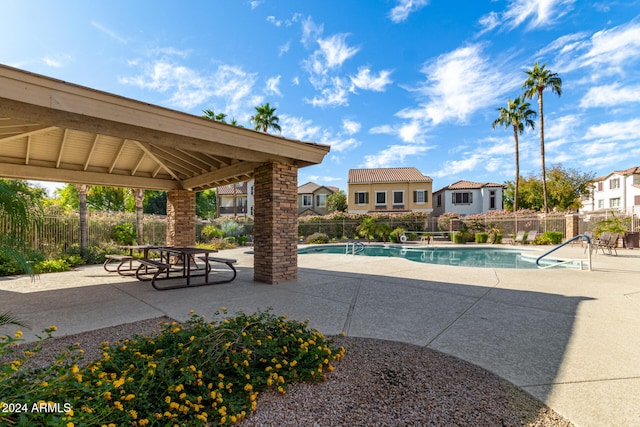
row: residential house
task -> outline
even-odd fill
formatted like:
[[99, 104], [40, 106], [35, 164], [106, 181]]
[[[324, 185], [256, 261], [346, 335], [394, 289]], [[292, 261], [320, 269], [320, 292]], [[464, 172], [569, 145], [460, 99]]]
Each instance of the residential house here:
[[413, 167], [399, 168], [350, 169], [348, 176], [348, 213], [384, 212], [388, 213], [403, 212], [423, 212], [430, 213], [432, 209], [432, 179], [424, 175], [417, 169]]
[[583, 199], [582, 212], [591, 212], [605, 210], [615, 210], [629, 214], [640, 214], [640, 165], [623, 170], [615, 171], [603, 176], [596, 178], [592, 181], [593, 185], [590, 197]]
[[339, 190], [337, 187], [329, 186], [322, 186], [312, 182], [309, 182], [298, 187], [298, 215], [324, 215], [329, 213], [326, 204], [327, 197]]
[[254, 179], [251, 180], [223, 186], [217, 188], [217, 217], [232, 216], [245, 216], [254, 217]]
[[505, 185], [493, 183], [480, 183], [463, 180], [461, 180], [440, 189], [433, 193], [433, 216], [439, 216], [445, 213], [457, 213], [462, 216], [486, 213], [495, 210], [503, 210], [503, 191], [506, 187]]

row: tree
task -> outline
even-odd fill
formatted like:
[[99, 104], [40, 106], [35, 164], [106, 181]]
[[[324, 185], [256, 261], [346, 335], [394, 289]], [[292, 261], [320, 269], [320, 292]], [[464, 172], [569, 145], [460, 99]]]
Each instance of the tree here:
[[[548, 170], [548, 190], [549, 196], [548, 205], [550, 209], [554, 209], [559, 211], [576, 210], [581, 207], [581, 197], [589, 195], [589, 186], [596, 174], [588, 172], [582, 172], [572, 168], [565, 169], [559, 164], [555, 164]], [[520, 191], [520, 209], [544, 210], [544, 201], [542, 195], [542, 181], [539, 176], [531, 175], [525, 178], [521, 178]], [[514, 181], [506, 182], [507, 188], [505, 191], [505, 204], [508, 208], [512, 203], [514, 190]]]
[[136, 221], [136, 226], [137, 244], [142, 246], [143, 242], [143, 234], [144, 214], [143, 209], [144, 193], [144, 189], [135, 188], [137, 189], [132, 189], [135, 203]]
[[255, 106], [256, 114], [249, 119], [254, 125], [255, 130], [261, 131], [266, 133], [270, 129], [280, 132], [281, 128], [279, 124], [279, 117], [275, 115], [276, 108], [271, 108], [268, 102], [267, 103], [256, 107]]
[[217, 194], [215, 189], [208, 189], [196, 193], [196, 215], [201, 218], [211, 218], [215, 217], [217, 202]]
[[145, 200], [143, 206], [143, 212], [147, 214], [166, 215], [167, 197], [166, 191], [152, 190], [145, 190]]
[[519, 169], [519, 147], [518, 134], [522, 134], [527, 126], [534, 130], [533, 118], [536, 116], [536, 112], [530, 109], [530, 103], [522, 101], [520, 97], [516, 97], [514, 100], [508, 99], [507, 106], [498, 108], [499, 116], [493, 123], [492, 126], [494, 129], [498, 126], [503, 126], [506, 128], [513, 127], [515, 143], [515, 158], [516, 174], [513, 201], [513, 212], [517, 211], [518, 207]]
[[329, 212], [345, 212], [347, 209], [347, 200], [346, 195], [342, 189], [338, 191], [333, 193], [327, 197], [326, 202], [326, 206]]
[[77, 191], [78, 199], [78, 204], [80, 232], [80, 250], [82, 258], [86, 260], [88, 255], [88, 234], [87, 211], [87, 204], [86, 199], [89, 186], [82, 184], [83, 185], [77, 184], [75, 187]]
[[226, 123], [226, 119], [227, 115], [223, 113], [219, 113], [217, 114], [211, 109], [206, 109], [202, 112], [205, 113], [201, 116], [210, 120], [217, 121], [222, 123]]
[[34, 269], [24, 256], [25, 245], [22, 239], [22, 232], [39, 220], [42, 214], [42, 202], [44, 195], [44, 190], [30, 187], [26, 181], [0, 179], [0, 217], [4, 218], [3, 228], [0, 232], [0, 256], [13, 260], [27, 273], [32, 274]]
[[562, 96], [562, 81], [558, 76], [558, 74], [546, 69], [546, 63], [540, 67], [536, 61], [532, 70], [524, 71], [528, 76], [523, 85], [525, 99], [532, 99], [536, 96], [538, 97], [540, 129], [540, 144], [542, 168], [542, 186], [544, 202], [544, 210], [545, 214], [549, 211], [547, 190], [546, 181], [545, 155], [544, 148], [544, 125], [543, 102], [543, 91], [548, 88], [559, 96]]

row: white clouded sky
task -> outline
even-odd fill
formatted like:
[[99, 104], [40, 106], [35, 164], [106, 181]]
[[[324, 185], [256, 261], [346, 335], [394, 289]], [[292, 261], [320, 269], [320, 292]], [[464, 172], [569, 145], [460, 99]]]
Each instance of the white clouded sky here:
[[[502, 182], [513, 179], [513, 136], [509, 129], [491, 129], [497, 108], [520, 94], [525, 71], [538, 60], [563, 78], [563, 96], [544, 93], [547, 160], [600, 175], [640, 164], [640, 107], [640, 11], [635, 1], [598, 3], [569, 0], [523, 0], [466, 2], [464, 14], [446, 2], [422, 0], [370, 0], [365, 8], [358, 2], [273, 0], [212, 2], [195, 0], [188, 7], [166, 0], [158, 0], [151, 9], [144, 3], [116, 0], [88, 5], [64, 2], [41, 2], [35, 15], [31, 1], [7, 3], [0, 35], [9, 41], [0, 52], [0, 63], [201, 116], [204, 108], [227, 114], [247, 127], [255, 106], [267, 101], [278, 110], [284, 137], [332, 145], [332, 152], [321, 165], [300, 170], [300, 177], [316, 177], [319, 184], [331, 183], [345, 189], [348, 168], [414, 166], [433, 177], [436, 189], [461, 179], [484, 182]], [[539, 172], [540, 163], [537, 119], [535, 128], [520, 137], [522, 175]]]

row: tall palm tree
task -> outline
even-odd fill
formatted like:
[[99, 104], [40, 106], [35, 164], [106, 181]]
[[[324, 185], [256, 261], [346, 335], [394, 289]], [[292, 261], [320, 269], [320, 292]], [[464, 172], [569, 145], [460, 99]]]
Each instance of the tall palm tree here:
[[536, 112], [530, 109], [530, 103], [522, 101], [521, 97], [516, 97], [514, 100], [508, 99], [507, 106], [498, 108], [499, 116], [493, 123], [492, 126], [494, 129], [499, 126], [503, 126], [506, 128], [513, 127], [515, 143], [515, 158], [516, 174], [514, 195], [513, 208], [515, 213], [518, 208], [519, 169], [519, 145], [518, 134], [522, 134], [527, 126], [533, 130], [535, 126], [533, 119], [536, 115]]
[[266, 132], [270, 129], [280, 132], [281, 128], [279, 124], [279, 117], [275, 115], [276, 108], [271, 108], [268, 102], [264, 104], [256, 107], [255, 106], [256, 114], [250, 118], [250, 122], [254, 123], [254, 129], [259, 131]]
[[543, 102], [543, 91], [548, 88], [559, 96], [562, 96], [562, 81], [558, 74], [546, 69], [546, 64], [539, 66], [537, 60], [532, 70], [524, 71], [528, 76], [523, 85], [524, 93], [524, 99], [533, 99], [534, 96], [538, 96], [540, 128], [540, 143], [542, 166], [542, 181], [543, 187], [544, 209], [545, 213], [548, 213], [548, 201], [546, 183], [545, 152], [544, 154], [544, 125]]

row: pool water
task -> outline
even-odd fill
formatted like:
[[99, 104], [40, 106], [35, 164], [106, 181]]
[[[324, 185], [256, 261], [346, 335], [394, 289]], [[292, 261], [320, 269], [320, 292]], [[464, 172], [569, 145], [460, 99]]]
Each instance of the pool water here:
[[[424, 263], [445, 265], [490, 268], [538, 269], [535, 260], [539, 252], [504, 248], [484, 247], [456, 247], [428, 246], [418, 247], [391, 245], [364, 245], [364, 250], [356, 255], [370, 256], [397, 257]], [[345, 254], [346, 245], [321, 245], [302, 248], [298, 250], [298, 254]], [[558, 262], [557, 260], [544, 258], [546, 264]], [[348, 249], [351, 253], [352, 246]]]

